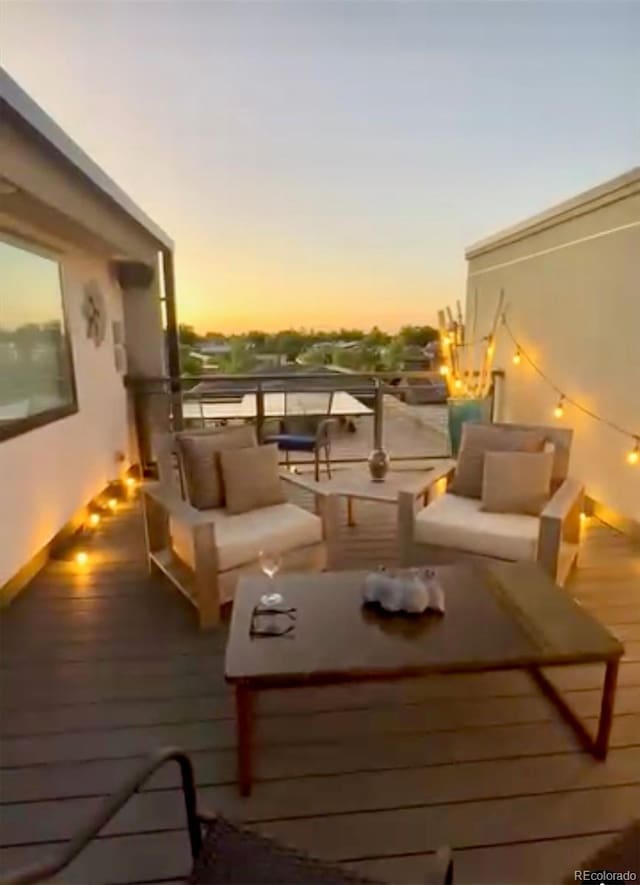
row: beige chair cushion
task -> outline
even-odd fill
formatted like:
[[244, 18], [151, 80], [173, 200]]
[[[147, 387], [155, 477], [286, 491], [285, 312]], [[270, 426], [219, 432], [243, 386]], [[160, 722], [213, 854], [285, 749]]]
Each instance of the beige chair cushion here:
[[225, 503], [227, 511], [231, 514], [238, 514], [286, 502], [279, 474], [278, 449], [276, 444], [220, 451], [220, 461], [225, 492]]
[[[240, 514], [230, 514], [223, 508], [200, 513], [194, 524], [213, 522], [214, 526], [219, 573], [256, 561], [262, 548], [266, 548], [277, 553], [283, 554], [296, 549], [323, 542], [322, 523], [319, 517], [291, 503], [285, 503]], [[188, 523], [176, 517], [170, 517], [170, 528], [172, 547], [177, 556], [194, 570], [193, 533], [193, 520]]]
[[482, 494], [482, 510], [486, 512], [520, 514], [539, 516], [549, 498], [553, 466], [554, 452], [552, 450], [539, 453], [507, 452], [485, 452]]
[[451, 494], [472, 498], [481, 498], [485, 452], [490, 451], [506, 451], [541, 452], [545, 442], [544, 434], [536, 430], [518, 430], [487, 424], [464, 423], [462, 431], [461, 444], [454, 478], [449, 488]]
[[223, 506], [225, 502], [225, 497], [219, 458], [221, 450], [244, 448], [257, 445], [255, 430], [251, 425], [246, 424], [236, 427], [232, 427], [217, 431], [207, 432], [181, 433], [176, 436], [181, 473], [183, 477], [188, 499], [192, 506], [202, 511]]
[[414, 540], [418, 543], [429, 544], [502, 559], [518, 561], [523, 560], [532, 561], [536, 559], [540, 520], [533, 516], [483, 512], [481, 500], [447, 494], [443, 494], [416, 515]]

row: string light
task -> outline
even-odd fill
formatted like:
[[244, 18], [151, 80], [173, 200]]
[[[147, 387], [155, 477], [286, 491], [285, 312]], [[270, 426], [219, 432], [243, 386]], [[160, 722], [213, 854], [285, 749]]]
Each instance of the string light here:
[[130, 490], [136, 487], [137, 483], [135, 478], [131, 476], [128, 476], [125, 481], [126, 486], [130, 489]]
[[449, 373], [449, 368], [446, 364], [442, 364], [439, 369], [439, 373], [443, 376], [447, 376]]
[[512, 362], [517, 366], [524, 359], [536, 373], [543, 380], [559, 395], [560, 399], [553, 413], [557, 419], [564, 417], [565, 403], [595, 421], [605, 426], [624, 437], [628, 437], [632, 442], [632, 447], [626, 454], [626, 463], [632, 466], [640, 465], [640, 435], [629, 430], [587, 408], [579, 402], [566, 395], [539, 366], [522, 346], [515, 336], [507, 320], [505, 312], [502, 316], [502, 324], [516, 349]]
[[462, 389], [464, 385], [462, 380], [458, 376], [454, 381], [454, 386], [457, 390], [461, 390]]
[[87, 552], [83, 550], [81, 550], [75, 553], [75, 561], [79, 566], [83, 566], [87, 564], [89, 560], [89, 556]]
[[113, 512], [115, 512], [117, 508], [118, 504], [117, 500], [114, 498], [110, 498], [107, 503], [108, 508]]
[[89, 523], [91, 527], [96, 528], [99, 524], [101, 520], [100, 514], [94, 512], [89, 515]]

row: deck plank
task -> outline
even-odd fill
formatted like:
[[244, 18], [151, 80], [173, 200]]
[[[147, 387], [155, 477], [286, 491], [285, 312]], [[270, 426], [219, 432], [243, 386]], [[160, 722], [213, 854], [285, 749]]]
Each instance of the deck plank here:
[[[237, 817], [292, 844], [330, 858], [346, 860], [370, 874], [397, 882], [416, 882], [431, 850], [446, 842], [456, 849], [458, 882], [553, 882], [561, 879], [637, 813], [640, 789], [640, 551], [629, 539], [592, 519], [588, 520], [578, 569], [566, 589], [628, 645], [621, 667], [611, 752], [603, 764], [580, 752], [573, 737], [525, 674], [516, 672], [415, 680], [392, 685], [343, 686], [300, 692], [269, 692], [260, 698], [256, 750], [257, 780], [253, 796], [242, 800], [235, 789], [233, 708], [221, 673], [226, 629], [200, 634], [190, 607], [163, 579], [145, 572], [138, 510], [125, 508], [102, 526], [93, 540], [99, 566], [81, 576], [72, 562], [53, 561], [1, 617], [0, 694], [0, 858], [3, 868], [41, 857], [67, 837], [88, 812], [158, 743], [180, 743], [192, 752], [203, 804]], [[144, 882], [180, 879], [190, 866], [175, 771], [161, 771], [63, 877], [65, 882]], [[340, 566], [353, 569], [395, 562], [393, 507], [357, 502], [355, 528], [347, 527], [344, 511], [339, 531]], [[551, 676], [591, 728], [596, 726], [602, 667], [555, 668]], [[311, 507], [310, 496], [300, 493], [300, 503]]]

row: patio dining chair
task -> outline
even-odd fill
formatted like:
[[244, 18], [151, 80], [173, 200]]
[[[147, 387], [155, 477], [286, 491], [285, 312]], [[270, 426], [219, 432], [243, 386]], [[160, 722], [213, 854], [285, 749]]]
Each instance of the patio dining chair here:
[[[35, 863], [2, 875], [2, 885], [26, 885], [48, 881], [65, 869], [86, 849], [108, 823], [162, 766], [171, 761], [179, 765], [192, 860], [192, 869], [186, 882], [199, 885], [298, 885], [346, 885], [350, 883], [370, 883], [375, 882], [339, 865], [324, 862], [286, 847], [218, 816], [198, 810], [194, 774], [190, 758], [178, 748], [166, 748], [152, 754], [102, 805], [59, 853], [39, 863]], [[430, 869], [425, 870], [424, 885], [450, 885], [453, 881], [453, 864], [450, 849], [440, 849], [434, 856]], [[86, 881], [98, 882], [102, 878], [99, 870], [86, 870]]]
[[[285, 415], [282, 421], [282, 432], [265, 436], [263, 443], [276, 443], [279, 449], [285, 452], [285, 460], [288, 465], [290, 452], [303, 452], [312, 453], [314, 457], [314, 474], [316, 483], [319, 479], [321, 457], [323, 457], [327, 475], [331, 479], [331, 437], [332, 429], [337, 423], [336, 419], [330, 418], [333, 401], [333, 391], [326, 394], [318, 393], [311, 394], [317, 403], [319, 397], [323, 399], [322, 413], [328, 416], [317, 421], [318, 414], [311, 415], [297, 412], [287, 415], [287, 391], [284, 395], [285, 409]], [[307, 430], [310, 422], [318, 421], [314, 433]], [[294, 428], [300, 425], [300, 421], [304, 422], [304, 430], [300, 432], [295, 432]]]

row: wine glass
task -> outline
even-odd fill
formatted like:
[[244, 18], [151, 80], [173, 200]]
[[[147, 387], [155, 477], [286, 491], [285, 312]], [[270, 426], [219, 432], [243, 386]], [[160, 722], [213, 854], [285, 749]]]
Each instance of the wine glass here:
[[273, 608], [282, 605], [284, 598], [280, 593], [274, 591], [273, 586], [273, 581], [281, 566], [282, 559], [280, 554], [272, 550], [265, 549], [260, 551], [259, 556], [259, 561], [261, 569], [265, 575], [269, 578], [271, 585], [270, 591], [262, 595], [260, 599], [260, 604], [266, 608]]

